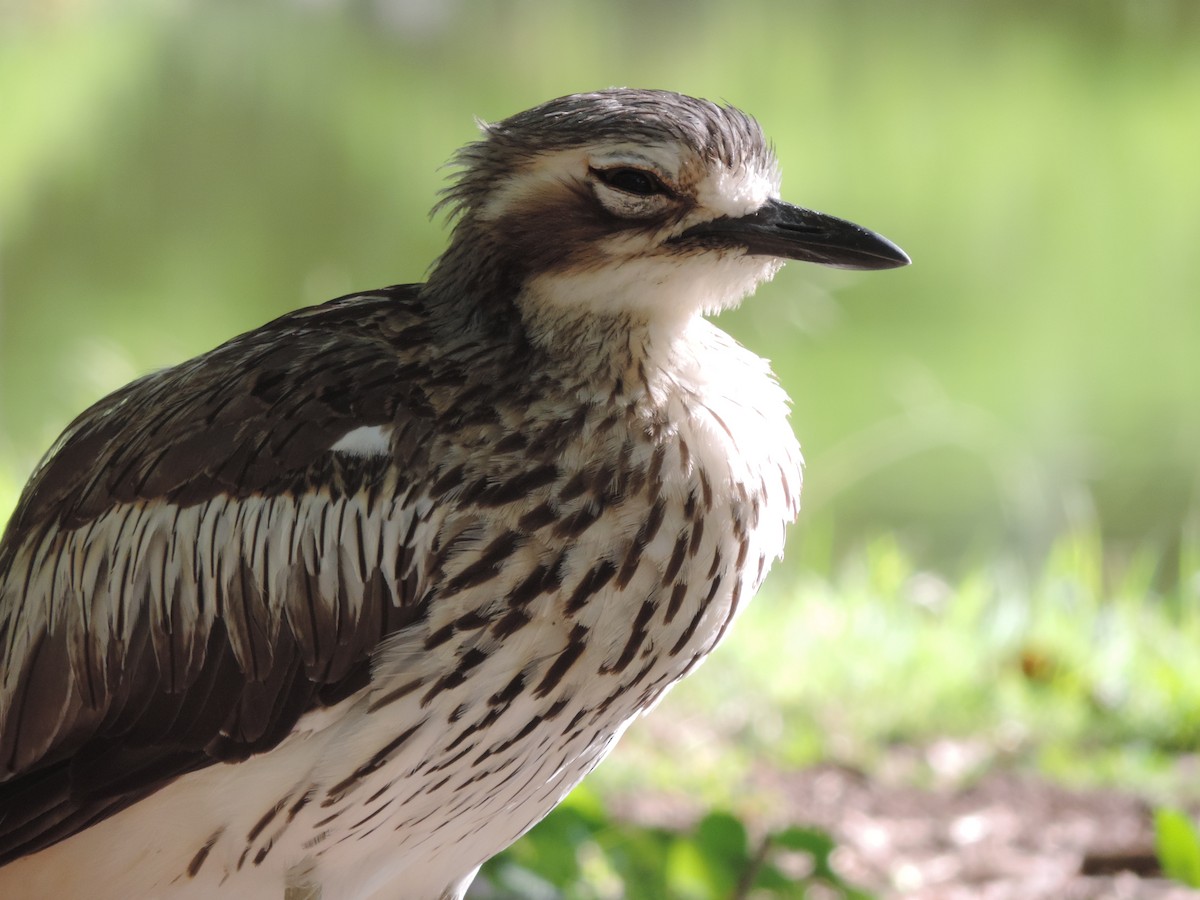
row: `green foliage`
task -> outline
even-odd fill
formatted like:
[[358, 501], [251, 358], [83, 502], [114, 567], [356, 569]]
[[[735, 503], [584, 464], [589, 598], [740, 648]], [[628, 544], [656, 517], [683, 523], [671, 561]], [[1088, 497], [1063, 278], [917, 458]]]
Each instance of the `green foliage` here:
[[1156, 811], [1154, 823], [1156, 852], [1164, 873], [1169, 877], [1190, 887], [1200, 888], [1200, 836], [1193, 821], [1185, 814], [1177, 810], [1164, 808]]
[[1200, 28], [1195, 3], [1082, 0], [1053, 4], [919, 0], [898, 4], [772, 3], [607, 4], [601, 14], [586, 0], [538, 4], [111, 0], [53, 3], [0, 3], [0, 96], [5, 99], [0, 161], [0, 423], [19, 482], [65, 423], [89, 402], [145, 370], [178, 361], [288, 309], [347, 291], [419, 278], [445, 241], [443, 228], [425, 218], [447, 173], [438, 167], [475, 132], [470, 117], [496, 118], [554, 95], [613, 83], [668, 87], [732, 101], [758, 115], [781, 154], [785, 197], [861, 221], [899, 241], [915, 258], [911, 269], [867, 276], [794, 264], [722, 324], [773, 363], [792, 397], [810, 468], [803, 515], [808, 539], [790, 555], [818, 566], [881, 527], [915, 536], [924, 560], [1003, 546], [1041, 549], [1092, 504], [1104, 534], [1163, 537], [1175, 533], [1194, 497], [1199, 385], [1200, 263], [1190, 237], [1200, 232], [1199, 142]]
[[477, 886], [470, 893], [473, 898], [548, 900], [663, 900], [743, 900], [747, 898], [805, 898], [812, 887], [819, 884], [830, 899], [867, 900], [867, 895], [847, 884], [830, 863], [835, 843], [821, 831], [794, 827], [751, 838], [743, 821], [729, 812], [710, 812], [693, 827], [683, 830], [632, 825], [612, 820], [596, 795], [585, 787], [576, 790], [525, 838], [484, 866]]
[[[1030, 570], [1011, 561], [991, 560], [953, 579], [919, 568], [894, 536], [878, 536], [830, 575], [810, 574], [776, 586], [752, 603], [736, 624], [732, 637], [695, 676], [678, 686], [648, 721], [631, 730], [598, 778], [617, 789], [640, 790], [655, 784], [674, 783], [703, 796], [705, 803], [772, 808], [773, 798], [746, 791], [748, 772], [765, 761], [781, 767], [806, 766], [829, 758], [872, 771], [896, 745], [928, 747], [946, 738], [969, 745], [969, 753], [949, 776], [929, 762], [926, 776], [962, 779], [989, 766], [1022, 764], [1072, 783], [1134, 785], [1164, 798], [1197, 789], [1170, 765], [1170, 756], [1200, 747], [1200, 582], [1172, 577], [1173, 561], [1148, 548], [1130, 550], [1102, 542], [1093, 531], [1062, 536], [1040, 567]], [[1192, 539], [1184, 536], [1184, 553], [1196, 556]], [[1164, 572], [1172, 588], [1159, 588]]]

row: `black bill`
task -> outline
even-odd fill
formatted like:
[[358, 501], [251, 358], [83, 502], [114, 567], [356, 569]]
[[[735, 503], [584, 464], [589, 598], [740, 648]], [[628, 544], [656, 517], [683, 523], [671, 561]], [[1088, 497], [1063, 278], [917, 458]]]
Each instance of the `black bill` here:
[[858, 225], [836, 217], [794, 206], [779, 200], [770, 200], [756, 212], [739, 218], [724, 217], [691, 228], [673, 240], [680, 243], [696, 243], [701, 245], [743, 247], [750, 254], [807, 261], [829, 266], [850, 269], [885, 269], [908, 265], [910, 260], [903, 250], [884, 237]]

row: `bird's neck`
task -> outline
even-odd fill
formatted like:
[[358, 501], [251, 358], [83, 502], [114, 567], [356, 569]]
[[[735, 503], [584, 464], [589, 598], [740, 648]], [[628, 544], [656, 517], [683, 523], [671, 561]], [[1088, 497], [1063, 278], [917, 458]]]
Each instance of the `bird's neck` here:
[[597, 383], [631, 388], [644, 382], [671, 359], [673, 346], [686, 335], [688, 323], [695, 315], [662, 317], [647, 315], [644, 310], [619, 307], [604, 308], [558, 296], [558, 284], [550, 285], [535, 277], [524, 286], [517, 303], [528, 340], [550, 362], [562, 371], [572, 371]]
[[524, 272], [471, 222], [463, 221], [456, 226], [448, 248], [435, 262], [423, 290], [431, 316], [448, 332], [492, 330], [495, 326], [494, 318], [516, 319], [515, 302], [526, 276]]
[[616, 274], [558, 272], [533, 275], [489, 242], [485, 233], [473, 233], [469, 222], [458, 225], [450, 245], [434, 266], [425, 289], [435, 327], [453, 338], [472, 333], [490, 340], [518, 339], [527, 345], [543, 371], [558, 373], [563, 381], [592, 384], [600, 391], [642, 383], [673, 356], [672, 346], [685, 337], [691, 322], [699, 318], [699, 310], [693, 305], [644, 302], [635, 295], [644, 293], [655, 299], [656, 280], [632, 270]]

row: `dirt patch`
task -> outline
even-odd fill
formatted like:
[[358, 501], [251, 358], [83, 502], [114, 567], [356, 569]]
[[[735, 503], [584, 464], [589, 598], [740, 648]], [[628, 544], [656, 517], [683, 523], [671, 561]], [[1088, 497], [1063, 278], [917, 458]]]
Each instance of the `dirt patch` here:
[[1059, 898], [1066, 900], [1183, 900], [1200, 894], [1159, 878], [1153, 850], [1152, 811], [1142, 799], [1110, 790], [1072, 791], [1031, 777], [1005, 773], [988, 775], [967, 788], [930, 790], [885, 784], [848, 769], [826, 766], [796, 773], [767, 775], [802, 820], [829, 830], [840, 842], [838, 866], [848, 878], [885, 896], [899, 896], [934, 900], [1025, 900]]
[[[795, 772], [765, 772], [755, 775], [753, 788], [776, 796], [781, 813], [769, 826], [812, 825], [825, 829], [839, 841], [835, 864], [848, 880], [883, 897], [930, 900], [1196, 900], [1200, 893], [1163, 878], [1153, 851], [1152, 808], [1138, 796], [1113, 790], [1070, 790], [1030, 775], [1000, 772], [985, 775], [970, 784], [928, 788], [895, 783], [833, 764]], [[618, 814], [648, 823], [681, 826], [694, 815], [687, 802], [644, 796], [616, 804]]]

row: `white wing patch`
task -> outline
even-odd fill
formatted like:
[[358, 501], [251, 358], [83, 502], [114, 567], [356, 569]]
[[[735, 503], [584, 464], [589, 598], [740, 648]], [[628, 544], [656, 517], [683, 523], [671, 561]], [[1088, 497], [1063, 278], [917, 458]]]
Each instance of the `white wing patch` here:
[[330, 448], [332, 452], [364, 457], [384, 456], [389, 454], [392, 431], [392, 427], [378, 426], [361, 426], [346, 433]]

